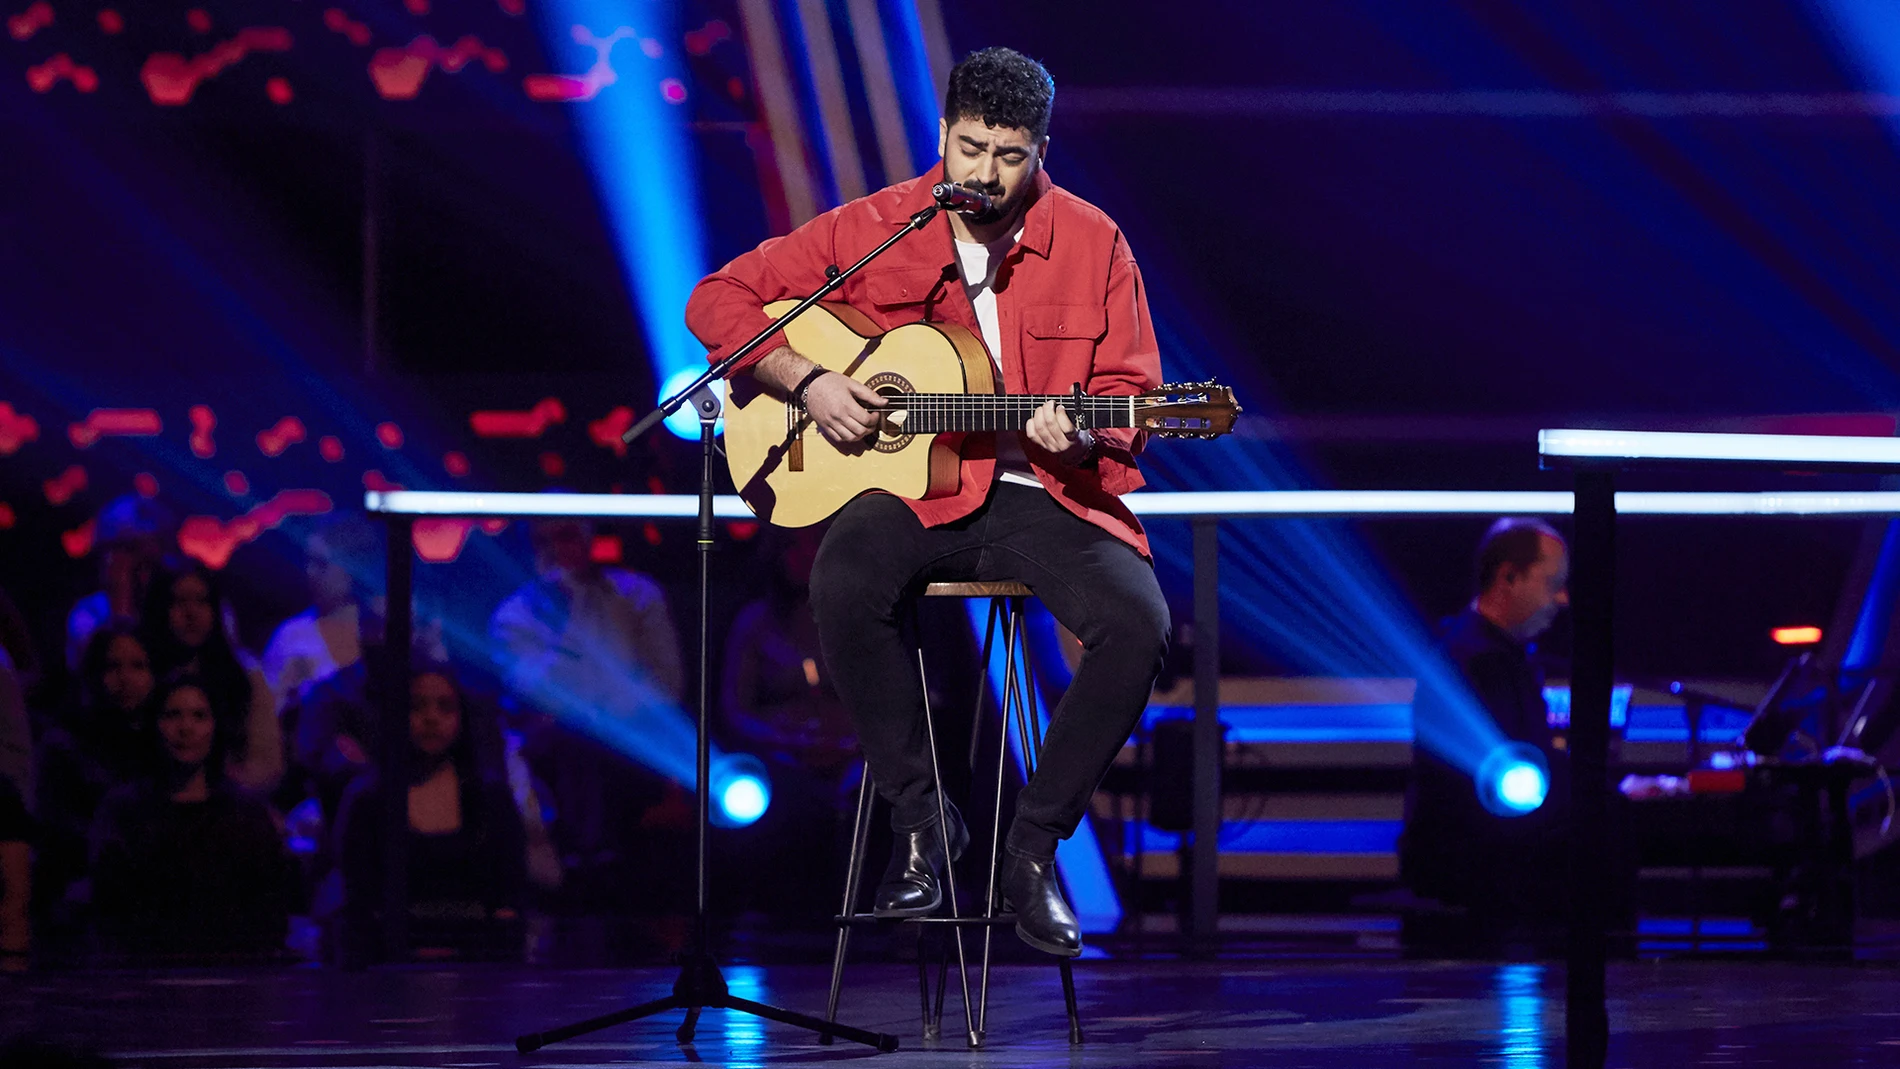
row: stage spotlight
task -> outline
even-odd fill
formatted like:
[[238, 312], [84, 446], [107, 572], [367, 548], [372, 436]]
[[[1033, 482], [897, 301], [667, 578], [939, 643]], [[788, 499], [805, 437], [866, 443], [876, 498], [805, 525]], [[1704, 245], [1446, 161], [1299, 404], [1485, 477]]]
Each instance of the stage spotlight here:
[[1542, 754], [1534, 748], [1521, 742], [1510, 742], [1494, 748], [1481, 765], [1475, 780], [1480, 799], [1487, 810], [1501, 817], [1515, 817], [1527, 814], [1542, 806], [1548, 793], [1548, 766]]
[[765, 766], [758, 758], [744, 754], [730, 754], [721, 758], [713, 765], [711, 779], [712, 820], [715, 825], [727, 828], [739, 828], [752, 824], [763, 816], [770, 804], [771, 789]]
[[[682, 439], [697, 441], [699, 437], [699, 417], [692, 405], [688, 403], [683, 405], [664, 421], [667, 429]], [[667, 377], [661, 387], [657, 401], [662, 401], [686, 386], [704, 371], [704, 367], [690, 367], [679, 370]], [[710, 384], [716, 395], [723, 401], [726, 395], [724, 380], [716, 380]], [[723, 415], [715, 424], [715, 435], [724, 433]]]

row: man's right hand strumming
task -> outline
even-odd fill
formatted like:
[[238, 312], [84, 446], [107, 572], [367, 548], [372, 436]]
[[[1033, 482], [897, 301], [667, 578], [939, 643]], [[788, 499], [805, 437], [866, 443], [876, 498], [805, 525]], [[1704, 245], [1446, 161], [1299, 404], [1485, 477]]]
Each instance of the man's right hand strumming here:
[[768, 354], [755, 365], [753, 373], [756, 378], [789, 394], [795, 394], [809, 377], [804, 399], [807, 411], [823, 436], [835, 446], [860, 440], [875, 432], [880, 422], [872, 410], [884, 407], [886, 402], [876, 391], [840, 373], [827, 371], [811, 379], [818, 366], [785, 345]]

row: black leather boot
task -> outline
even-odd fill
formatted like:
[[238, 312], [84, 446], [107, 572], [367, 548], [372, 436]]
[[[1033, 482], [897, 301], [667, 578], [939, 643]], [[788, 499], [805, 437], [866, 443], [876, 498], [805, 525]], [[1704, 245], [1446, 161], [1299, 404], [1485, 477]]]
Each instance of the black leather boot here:
[[950, 833], [950, 847], [947, 858], [941, 840], [938, 823], [934, 818], [920, 829], [896, 832], [892, 856], [874, 895], [873, 915], [879, 918], [901, 918], [923, 916], [933, 913], [941, 906], [943, 879], [947, 864], [961, 857], [969, 841], [969, 836], [957, 810], [946, 803], [946, 816]]
[[1001, 879], [1001, 887], [1006, 906], [1017, 914], [1016, 933], [1028, 946], [1061, 957], [1077, 957], [1083, 947], [1076, 917], [1062, 896], [1057, 880], [1054, 859], [1030, 858], [1007, 850]]

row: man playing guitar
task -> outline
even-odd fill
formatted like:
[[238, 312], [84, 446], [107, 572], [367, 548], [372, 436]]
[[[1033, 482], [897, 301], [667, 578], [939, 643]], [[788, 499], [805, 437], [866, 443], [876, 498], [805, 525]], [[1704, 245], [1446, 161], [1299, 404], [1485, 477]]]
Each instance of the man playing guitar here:
[[[811, 603], [829, 673], [852, 714], [879, 793], [892, 804], [897, 846], [877, 890], [873, 912], [882, 917], [919, 916], [938, 909], [945, 866], [969, 840], [953, 806], [948, 844], [941, 839], [917, 666], [899, 634], [901, 607], [929, 581], [1009, 580], [1025, 583], [1084, 646], [1079, 669], [1054, 713], [1032, 780], [1019, 792], [1000, 885], [1025, 943], [1058, 956], [1080, 954], [1080, 930], [1055, 881], [1054, 847], [1077, 829], [1094, 790], [1146, 707], [1170, 634], [1170, 614], [1155, 578], [1142, 525], [1118, 497], [1143, 485], [1135, 464], [1147, 432], [1129, 428], [1081, 429], [1053, 402], [1037, 409], [1020, 432], [971, 433], [961, 441], [958, 491], [921, 501], [867, 493], [840, 510], [823, 541], [811, 578]], [[992, 48], [968, 56], [951, 72], [940, 131], [942, 167], [835, 209], [731, 262], [697, 286], [687, 308], [687, 323], [717, 360], [769, 324], [764, 305], [816, 291], [831, 265], [853, 261], [933, 202], [931, 185], [945, 180], [989, 195], [992, 208], [974, 216], [946, 213], [950, 231], [915, 234], [844, 285], [844, 301], [885, 330], [922, 320], [957, 324], [981, 335], [1007, 393], [1131, 395], [1161, 383], [1160, 362], [1139, 269], [1118, 227], [1099, 210], [1057, 186], [1044, 173], [1054, 84], [1041, 64], [1009, 49]], [[883, 399], [866, 385], [802, 357], [780, 337], [742, 368], [767, 389], [799, 397], [825, 439], [842, 452], [860, 451], [878, 428]]]

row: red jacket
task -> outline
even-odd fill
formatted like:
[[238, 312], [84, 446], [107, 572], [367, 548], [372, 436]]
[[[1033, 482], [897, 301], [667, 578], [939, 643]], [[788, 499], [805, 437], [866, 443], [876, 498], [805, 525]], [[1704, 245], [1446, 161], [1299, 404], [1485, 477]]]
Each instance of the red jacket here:
[[[1079, 380], [1090, 395], [1132, 395], [1161, 384], [1159, 356], [1139, 269], [1120, 230], [1102, 211], [1051, 183], [1046, 173], [1038, 174], [1020, 238], [999, 269], [996, 287], [1003, 382], [1008, 393], [1064, 394]], [[808, 295], [824, 283], [827, 265], [849, 266], [931, 203], [930, 185], [942, 180], [941, 165], [929, 173], [834, 209], [736, 259], [698, 284], [687, 305], [686, 322], [715, 361], [771, 323], [761, 308], [769, 302]], [[885, 329], [925, 320], [961, 325], [980, 338], [981, 332], [957, 270], [952, 234], [945, 218], [906, 238], [842, 287], [842, 299]], [[1079, 468], [1064, 464], [1023, 436], [1022, 447], [1042, 483], [1066, 508], [1150, 555], [1142, 525], [1118, 497], [1144, 485], [1135, 461], [1147, 432], [1128, 428], [1099, 429], [1095, 464]], [[962, 448], [960, 489], [955, 495], [908, 502], [926, 527], [948, 523], [977, 511], [988, 497], [995, 463], [993, 435], [971, 435]], [[785, 343], [782, 335], [764, 344], [740, 369]]]

